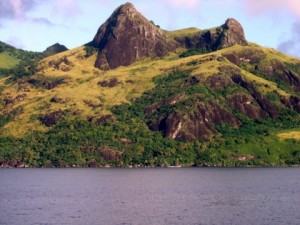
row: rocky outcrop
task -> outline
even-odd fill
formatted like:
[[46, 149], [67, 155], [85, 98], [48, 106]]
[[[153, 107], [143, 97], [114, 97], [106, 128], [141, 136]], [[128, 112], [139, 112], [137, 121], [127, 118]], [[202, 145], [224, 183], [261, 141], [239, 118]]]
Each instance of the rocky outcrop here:
[[224, 73], [217, 73], [219, 74], [214, 74], [210, 76], [206, 79], [206, 83], [207, 83], [209, 87], [216, 90], [225, 88], [232, 84], [233, 84], [233, 82], [229, 75], [228, 75]]
[[220, 41], [220, 46], [223, 48], [229, 47], [234, 45], [236, 44], [243, 45], [247, 45], [247, 41], [246, 41], [243, 28], [240, 23], [236, 20], [232, 18], [230, 18], [226, 20], [225, 24], [222, 25], [222, 34], [219, 39]]
[[108, 80], [99, 81], [98, 84], [99, 86], [104, 87], [114, 87], [118, 85], [120, 83], [117, 78], [112, 78]]
[[240, 94], [236, 94], [231, 96], [227, 99], [227, 103], [230, 107], [238, 112], [243, 114], [247, 116], [252, 119], [262, 119], [267, 117], [267, 115], [265, 111], [260, 108], [257, 104], [255, 100], [252, 96], [248, 95]]
[[6, 160], [0, 158], [0, 168], [23, 168], [27, 167], [22, 160], [18, 159]]
[[235, 83], [239, 85], [245, 89], [250, 93], [262, 110], [266, 112], [270, 118], [275, 119], [279, 117], [279, 113], [273, 104], [263, 95], [259, 92], [253, 83], [248, 81], [241, 76], [239, 75], [234, 75], [232, 78], [232, 79]]
[[223, 56], [236, 65], [244, 69], [246, 68], [248, 71], [264, 78], [265, 79], [270, 80], [279, 84], [283, 82], [284, 83], [293, 88], [294, 91], [300, 92], [300, 74], [293, 71], [284, 63], [276, 59], [268, 60], [268, 55], [261, 50], [247, 48], [240, 52], [225, 53]]
[[289, 69], [286, 65], [279, 61], [275, 60], [271, 62], [270, 61], [269, 65], [263, 67], [257, 66], [257, 71], [266, 76], [272, 77], [276, 77], [283, 81], [286, 84], [292, 87], [294, 91], [300, 92], [300, 76], [293, 71]]
[[288, 108], [293, 109], [299, 113], [300, 113], [300, 98], [296, 96], [288, 96], [290, 97], [281, 96], [280, 100], [283, 105]]
[[228, 18], [223, 25], [213, 29], [202, 31], [197, 34], [183, 37], [175, 37], [175, 40], [188, 49], [196, 49], [204, 53], [214, 51], [232, 46], [236, 44], [241, 45], [247, 45], [247, 41], [246, 41], [243, 28], [239, 22], [232, 18]]
[[175, 46], [168, 42], [164, 32], [148, 20], [139, 12], [135, 8], [131, 3], [126, 3], [115, 10], [111, 16], [99, 29], [91, 44], [94, 47], [98, 48], [99, 52], [95, 63], [95, 67], [105, 70], [112, 69], [121, 66], [127, 66], [138, 60], [148, 57], [153, 58], [158, 58], [166, 56], [169, 51], [175, 50]]
[[41, 121], [45, 126], [50, 127], [56, 124], [64, 118], [64, 114], [65, 114], [63, 111], [59, 110], [57, 111], [55, 111], [45, 115], [41, 117]]
[[200, 141], [207, 140], [214, 135], [219, 134], [215, 128], [216, 125], [226, 124], [235, 127], [241, 125], [240, 121], [235, 118], [232, 114], [223, 108], [219, 105], [213, 102], [204, 103], [202, 102], [197, 102], [194, 110], [190, 110], [190, 112], [182, 113], [177, 110], [174, 111], [164, 118], [161, 118], [153, 123], [149, 124], [150, 129], [153, 130], [162, 131], [165, 137], [177, 140], [184, 141]]

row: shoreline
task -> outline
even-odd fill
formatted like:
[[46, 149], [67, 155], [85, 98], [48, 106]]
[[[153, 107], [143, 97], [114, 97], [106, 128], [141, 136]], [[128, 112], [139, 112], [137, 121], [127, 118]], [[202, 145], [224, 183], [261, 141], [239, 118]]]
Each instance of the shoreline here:
[[74, 166], [76, 165], [70, 166], [59, 167], [51, 166], [32, 167], [30, 166], [0, 166], [0, 169], [152, 169], [162, 168], [167, 169], [175, 169], [196, 168], [218, 168], [222, 169], [235, 168], [300, 168], [300, 167], [299, 163], [295, 165], [277, 165], [257, 166], [250, 165], [242, 166], [113, 166], [109, 165], [93, 167], [83, 166]]

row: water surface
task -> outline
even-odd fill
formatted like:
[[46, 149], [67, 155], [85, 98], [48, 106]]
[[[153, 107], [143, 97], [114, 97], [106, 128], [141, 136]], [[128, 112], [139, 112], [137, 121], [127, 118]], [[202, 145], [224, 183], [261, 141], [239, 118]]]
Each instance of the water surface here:
[[110, 225], [148, 225], [180, 225], [245, 224], [283, 224], [300, 225], [300, 168], [184, 168], [156, 169], [0, 169], [0, 225], [52, 225], [56, 224], [77, 225], [95, 225], [99, 224]]

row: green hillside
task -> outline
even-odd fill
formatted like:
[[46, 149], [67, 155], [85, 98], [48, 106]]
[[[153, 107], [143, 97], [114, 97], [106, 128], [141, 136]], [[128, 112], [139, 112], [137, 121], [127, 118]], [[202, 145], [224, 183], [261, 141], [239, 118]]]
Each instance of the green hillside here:
[[[143, 17], [129, 2], [118, 8], [100, 28], [92, 42], [74, 49], [64, 51], [65, 47], [58, 44], [50, 47], [51, 56], [44, 58], [38, 53], [22, 51], [1, 43], [2, 70], [3, 76], [0, 80], [0, 167], [88, 167], [119, 166], [125, 167], [138, 166], [287, 166], [300, 164], [300, 60], [283, 54], [273, 49], [265, 48], [246, 41], [242, 26], [234, 19], [229, 19], [221, 26], [205, 30], [191, 28], [174, 31], [163, 31]], [[63, 51], [57, 54], [56, 48]]]
[[0, 77], [4, 77], [10, 74], [13, 79], [21, 76], [25, 76], [31, 74], [33, 74], [33, 66], [34, 68], [36, 62], [40, 59], [41, 53], [22, 50], [23, 49], [18, 49], [5, 43], [0, 41]]
[[7, 52], [4, 52], [0, 53], [0, 68], [3, 69], [10, 69], [14, 67], [19, 63], [18, 59], [12, 56]]
[[[80, 166], [99, 166], [108, 164], [121, 166], [138, 165], [160, 166], [175, 165], [201, 165], [234, 166], [257, 165], [261, 166], [299, 164], [300, 145], [297, 141], [280, 137], [282, 133], [294, 130], [300, 125], [298, 113], [293, 109], [285, 107], [279, 100], [283, 97], [288, 97], [296, 91], [286, 89], [281, 81], [263, 78], [250, 72], [246, 64], [239, 67], [228, 60], [225, 56], [232, 53], [236, 55], [251, 51], [265, 54], [265, 58], [278, 60], [292, 67], [297, 65], [299, 60], [288, 57], [273, 50], [262, 48], [257, 46], [247, 47], [233, 46], [233, 47], [209, 54], [180, 58], [173, 55], [158, 61], [147, 60], [138, 62], [131, 66], [104, 72], [88, 65], [95, 59], [95, 55], [85, 58], [84, 47], [76, 49], [47, 58], [40, 62], [37, 73], [29, 78], [19, 80], [17, 84], [6, 84], [2, 81], [2, 100], [14, 102], [2, 105], [0, 159], [21, 161], [32, 166], [50, 165], [55, 166], [75, 165]], [[175, 112], [183, 114], [193, 111], [197, 102], [205, 104], [204, 110], [221, 110], [220, 113], [229, 113], [231, 119], [222, 121], [218, 124], [209, 124], [215, 128], [207, 131], [207, 137], [202, 140], [188, 142], [164, 137], [165, 130], [151, 131], [148, 125]], [[230, 81], [237, 71], [246, 80], [254, 83], [257, 89], [270, 100], [280, 114], [278, 118], [268, 118], [267, 113], [262, 112], [263, 118], [254, 118], [262, 111], [256, 101], [249, 103], [252, 108], [244, 114], [231, 108], [227, 100], [237, 95], [244, 96], [246, 100], [252, 101], [248, 90]], [[217, 108], [210, 102], [217, 102], [222, 109]], [[233, 118], [240, 122], [235, 123], [230, 120]], [[215, 81], [217, 73], [220, 80]], [[230, 82], [227, 86], [223, 86], [226, 82]], [[153, 113], [145, 114], [145, 110]], [[59, 65], [61, 58], [64, 62]], [[60, 68], [53, 70], [55, 66]]]

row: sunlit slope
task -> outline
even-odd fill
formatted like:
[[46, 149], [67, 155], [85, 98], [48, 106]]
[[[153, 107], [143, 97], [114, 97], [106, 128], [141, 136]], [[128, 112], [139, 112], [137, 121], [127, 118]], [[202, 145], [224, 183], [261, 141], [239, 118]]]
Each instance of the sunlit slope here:
[[9, 69], [14, 67], [18, 64], [19, 60], [16, 58], [12, 56], [7, 52], [1, 52], [0, 55], [0, 69]]
[[[41, 122], [42, 117], [52, 112], [63, 111], [65, 119], [69, 120], [82, 119], [87, 120], [92, 118], [110, 114], [110, 107], [124, 103], [129, 103], [140, 96], [146, 91], [155, 87], [152, 78], [156, 76], [178, 70], [186, 70], [191, 71], [191, 76], [197, 76], [204, 81], [210, 76], [218, 74], [222, 68], [227, 67], [239, 69], [244, 78], [255, 83], [257, 89], [264, 94], [275, 92], [282, 96], [289, 96], [291, 93], [286, 90], [281, 88], [277, 83], [270, 79], [251, 73], [251, 70], [231, 62], [226, 55], [231, 54], [241, 54], [250, 50], [253, 52], [263, 52], [265, 60], [278, 60], [283, 63], [294, 64], [299, 64], [299, 60], [287, 56], [272, 49], [263, 48], [255, 45], [241, 47], [237, 45], [232, 47], [211, 53], [182, 58], [179, 57], [180, 52], [172, 53], [163, 59], [159, 59], [155, 60], [147, 59], [135, 63], [127, 67], [120, 67], [116, 69], [106, 71], [102, 71], [94, 67], [94, 63], [96, 59], [96, 52], [92, 55], [88, 56], [84, 46], [80, 47], [43, 59], [38, 65], [36, 74], [22, 79], [15, 83], [7, 82], [7, 79], [0, 79], [1, 94], [2, 98], [0, 109], [2, 115], [11, 114], [13, 119], [1, 129], [3, 135], [21, 136], [34, 130], [46, 130], [50, 129]], [[245, 62], [251, 59], [243, 58]]]

